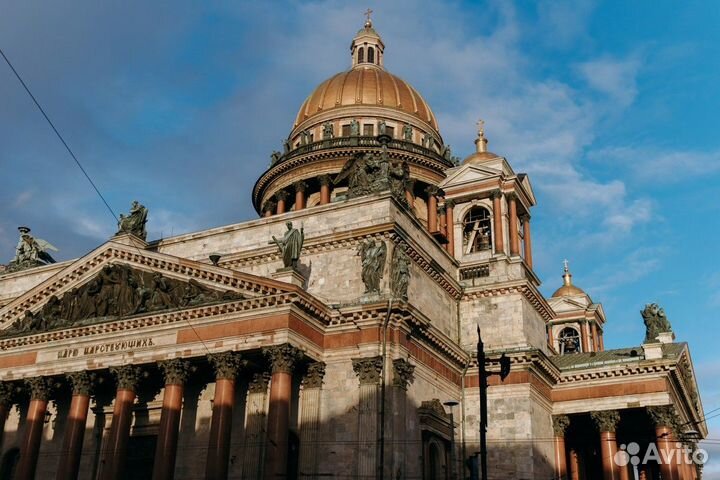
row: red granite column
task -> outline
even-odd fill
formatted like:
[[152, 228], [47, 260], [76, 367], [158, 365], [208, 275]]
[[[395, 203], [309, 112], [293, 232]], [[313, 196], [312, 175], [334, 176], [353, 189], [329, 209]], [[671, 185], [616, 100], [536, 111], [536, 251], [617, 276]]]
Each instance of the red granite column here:
[[5, 423], [13, 404], [14, 393], [12, 385], [6, 382], [0, 382], [0, 452], [2, 449], [2, 439], [3, 441]]
[[[647, 410], [648, 414], [655, 426], [656, 442], [657, 448], [661, 458], [670, 458], [670, 455], [677, 455], [682, 452], [676, 452], [674, 434], [672, 425], [676, 424], [676, 413], [674, 409], [671, 405], [648, 407]], [[681, 480], [676, 462], [662, 462], [660, 466], [660, 470], [663, 480]]]
[[580, 480], [579, 458], [577, 450], [572, 447], [569, 452], [569, 473], [568, 471], [569, 480]]
[[600, 446], [603, 475], [603, 480], [620, 480], [620, 475], [619, 467], [615, 461], [615, 455], [618, 450], [615, 432], [620, 419], [620, 413], [616, 410], [591, 412], [591, 416], [600, 433]]
[[213, 402], [210, 436], [206, 464], [206, 480], [223, 480], [228, 478], [228, 464], [231, 440], [232, 426], [232, 417], [235, 401], [235, 380], [242, 364], [241, 356], [235, 352], [224, 352], [208, 355], [208, 359], [214, 367], [216, 372], [215, 394]]
[[454, 212], [455, 200], [448, 199], [445, 203], [446, 211], [446, 215], [447, 229], [446, 231], [448, 243], [446, 245], [446, 249], [448, 253], [452, 256], [454, 256]]
[[437, 200], [436, 196], [439, 191], [438, 187], [431, 185], [425, 189], [428, 196], [427, 205], [427, 228], [430, 233], [434, 233], [438, 230], [437, 225], [438, 218], [437, 217]]
[[553, 417], [554, 442], [555, 458], [555, 473], [554, 480], [567, 480], [567, 463], [565, 437], [566, 431], [570, 423], [570, 418], [566, 415], [558, 415]]
[[530, 269], [534, 268], [533, 267], [532, 248], [531, 236], [530, 223], [530, 216], [526, 214], [521, 217], [523, 229], [523, 234], [524, 254], [525, 262]]
[[56, 475], [56, 480], [75, 480], [78, 476], [83, 443], [89, 407], [91, 390], [93, 379], [92, 375], [84, 371], [66, 375], [72, 386], [72, 397], [65, 429], [62, 448]]
[[492, 193], [493, 207], [493, 233], [495, 249], [495, 253], [498, 254], [504, 253], [503, 223], [502, 220], [502, 207], [501, 202], [502, 194], [500, 190], [498, 190]]
[[47, 407], [52, 381], [46, 377], [36, 377], [25, 381], [30, 389], [30, 402], [27, 414], [25, 427], [20, 444], [20, 456], [15, 479], [22, 480], [34, 480], [35, 474]]
[[444, 204], [438, 207], [438, 212], [439, 216], [438, 221], [438, 227], [439, 231], [444, 233], [446, 235], [447, 230], [446, 211]]
[[306, 203], [305, 194], [307, 187], [307, 183], [303, 181], [299, 181], [294, 184], [295, 194], [295, 211], [301, 210], [306, 207]]
[[414, 211], [414, 190], [415, 180], [408, 179], [405, 186], [405, 197], [411, 211]]
[[590, 352], [590, 333], [588, 323], [587, 321], [583, 321], [581, 325], [581, 334], [583, 345], [583, 352]]
[[509, 207], [509, 225], [510, 247], [510, 256], [516, 256], [520, 254], [520, 249], [518, 225], [517, 204], [517, 198], [516, 194], [512, 193], [508, 195]]
[[270, 479], [286, 478], [287, 472], [290, 404], [292, 391], [292, 371], [296, 363], [302, 356], [302, 352], [288, 343], [276, 346], [263, 348], [263, 352], [270, 362], [272, 369], [267, 427], [267, 438], [264, 467], [264, 479]]
[[277, 201], [277, 208], [276, 213], [279, 214], [285, 213], [286, 209], [286, 202], [289, 196], [288, 192], [281, 190], [274, 195]]
[[164, 375], [165, 383], [160, 423], [153, 468], [153, 480], [172, 480], [174, 477], [178, 438], [178, 432], [183, 400], [183, 388], [188, 373], [189, 363], [180, 359], [172, 359], [158, 363]]
[[268, 200], [265, 204], [263, 210], [263, 215], [264, 217], [268, 217], [272, 216], [275, 211], [277, 207], [277, 203], [273, 200]]
[[141, 370], [131, 364], [109, 369], [117, 377], [117, 387], [110, 430], [106, 443], [105, 453], [100, 477], [104, 480], [120, 480], [125, 478], [123, 474], [127, 451], [127, 447], [133, 415], [132, 409], [136, 396], [136, 390], [141, 377]]
[[593, 342], [592, 345], [592, 350], [596, 352], [600, 350], [599, 348], [598, 333], [597, 325], [594, 321], [591, 326], [592, 338]]
[[331, 199], [331, 179], [329, 175], [322, 175], [318, 178], [320, 185], [320, 204], [322, 205], [329, 204]]

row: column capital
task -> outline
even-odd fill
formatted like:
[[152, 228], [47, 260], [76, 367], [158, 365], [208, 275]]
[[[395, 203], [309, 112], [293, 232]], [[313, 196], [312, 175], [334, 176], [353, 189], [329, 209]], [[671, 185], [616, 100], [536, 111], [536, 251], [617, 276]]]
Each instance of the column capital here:
[[15, 395], [15, 388], [11, 383], [7, 382], [0, 382], [0, 404], [7, 406], [11, 406], [14, 400]]
[[300, 180], [293, 183], [294, 190], [297, 192], [305, 192], [308, 186], [308, 185], [305, 181], [301, 180]]
[[267, 390], [270, 379], [270, 374], [267, 372], [263, 372], [261, 373], [255, 373], [249, 383], [248, 388], [249, 393], [261, 393], [266, 394]]
[[456, 205], [456, 201], [452, 199], [446, 199], [445, 202], [445, 207], [451, 209], [455, 207]]
[[442, 215], [445, 214], [446, 210], [446, 206], [443, 204], [438, 206], [438, 214]]
[[519, 219], [524, 223], [529, 222], [531, 218], [531, 217], [529, 214], [525, 213], [520, 215], [519, 214]]
[[493, 190], [490, 194], [491, 199], [495, 200], [501, 198], [503, 194], [503, 192], [499, 189], [495, 189], [497, 190]]
[[208, 359], [214, 368], [216, 373], [216, 379], [234, 380], [241, 369], [245, 364], [239, 353], [230, 351], [211, 354], [208, 354]]
[[434, 185], [430, 185], [425, 188], [425, 191], [428, 195], [433, 196], [437, 196], [441, 195], [441, 191], [442, 192], [440, 188]]
[[353, 369], [358, 377], [361, 385], [366, 384], [378, 384], [380, 380], [380, 376], [383, 366], [382, 356], [376, 356], [374, 357], [352, 359]]
[[269, 347], [265, 347], [261, 350], [270, 363], [272, 373], [292, 373], [295, 366], [296, 362], [302, 358], [304, 352], [288, 343]]
[[405, 359], [395, 359], [393, 362], [393, 370], [394, 374], [393, 381], [393, 385], [402, 388], [403, 390], [407, 390], [408, 384], [414, 382], [414, 372], [415, 366], [411, 364]]
[[674, 428], [677, 423], [677, 414], [674, 407], [671, 405], [664, 405], [660, 406], [650, 406], [645, 408], [651, 420], [656, 427], [663, 427]]
[[183, 385], [187, 379], [190, 369], [190, 364], [188, 361], [177, 358], [158, 362], [158, 365], [163, 374], [166, 385]]
[[274, 212], [277, 206], [277, 201], [273, 200], [274, 199], [270, 199], [265, 202], [263, 209], [263, 212], [268, 211]]
[[316, 388], [322, 388], [323, 378], [325, 374], [326, 364], [323, 362], [315, 362], [308, 365], [307, 370], [302, 380], [302, 384], [305, 389]]
[[279, 201], [285, 201], [289, 198], [290, 194], [288, 192], [284, 190], [280, 190], [274, 194], [275, 199]]
[[72, 394], [74, 395], [91, 396], [96, 377], [96, 374], [86, 371], [79, 371], [67, 374], [66, 373], [66, 378], [70, 383], [72, 387]]
[[552, 417], [553, 425], [553, 429], [556, 437], [564, 437], [566, 431], [570, 424], [570, 417], [567, 415], [555, 415]]
[[24, 380], [30, 391], [30, 396], [31, 400], [42, 400], [46, 401], [49, 400], [51, 392], [53, 388], [53, 381], [48, 377], [35, 377]]
[[327, 174], [323, 174], [318, 177], [318, 180], [321, 186], [327, 186], [331, 185], [332, 181], [331, 176]]
[[519, 198], [516, 192], [512, 191], [505, 194], [506, 198], [510, 201], [517, 201]]
[[607, 410], [605, 411], [597, 411], [591, 412], [591, 418], [600, 432], [615, 432], [620, 419], [620, 414], [618, 410]]
[[116, 377], [118, 390], [129, 390], [135, 392], [142, 377], [142, 371], [137, 367], [133, 365], [125, 365], [118, 367], [111, 367], [110, 370]]

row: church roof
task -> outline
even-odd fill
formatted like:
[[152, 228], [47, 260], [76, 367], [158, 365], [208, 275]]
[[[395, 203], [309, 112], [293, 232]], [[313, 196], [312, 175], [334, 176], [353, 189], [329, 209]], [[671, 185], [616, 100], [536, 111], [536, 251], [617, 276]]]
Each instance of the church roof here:
[[[633, 347], [601, 351], [599, 352], [587, 352], [558, 355], [551, 358], [554, 365], [562, 371], [568, 370], [597, 368], [612, 365], [636, 363], [645, 360], [642, 346]], [[678, 358], [687, 345], [684, 341], [679, 343], [670, 343], [662, 345], [663, 351], [663, 358]]]

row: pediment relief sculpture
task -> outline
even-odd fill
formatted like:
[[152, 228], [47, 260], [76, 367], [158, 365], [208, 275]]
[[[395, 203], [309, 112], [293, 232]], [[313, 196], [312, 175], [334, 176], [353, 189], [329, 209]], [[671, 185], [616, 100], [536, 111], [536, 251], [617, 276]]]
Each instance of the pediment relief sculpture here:
[[183, 281], [167, 277], [158, 272], [141, 271], [124, 264], [106, 264], [100, 272], [84, 284], [67, 292], [59, 298], [55, 295], [51, 296], [41, 310], [35, 313], [27, 311], [24, 317], [17, 320], [7, 329], [1, 333], [2, 337], [35, 333], [56, 329], [102, 322], [117, 318], [158, 311], [190, 307], [244, 298], [240, 293], [233, 291], [221, 291], [208, 288], [195, 280]]

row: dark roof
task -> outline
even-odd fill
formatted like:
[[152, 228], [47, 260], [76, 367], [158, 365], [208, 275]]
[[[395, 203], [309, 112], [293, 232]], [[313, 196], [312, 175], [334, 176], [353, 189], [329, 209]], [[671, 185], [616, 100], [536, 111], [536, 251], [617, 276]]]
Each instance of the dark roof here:
[[[612, 365], [625, 365], [637, 364], [645, 360], [642, 346], [633, 347], [595, 352], [558, 355], [551, 357], [552, 362], [562, 371], [566, 370], [589, 369], [602, 367]], [[663, 345], [663, 358], [666, 359], [678, 358], [685, 347], [685, 342], [679, 343], [671, 343]]]

